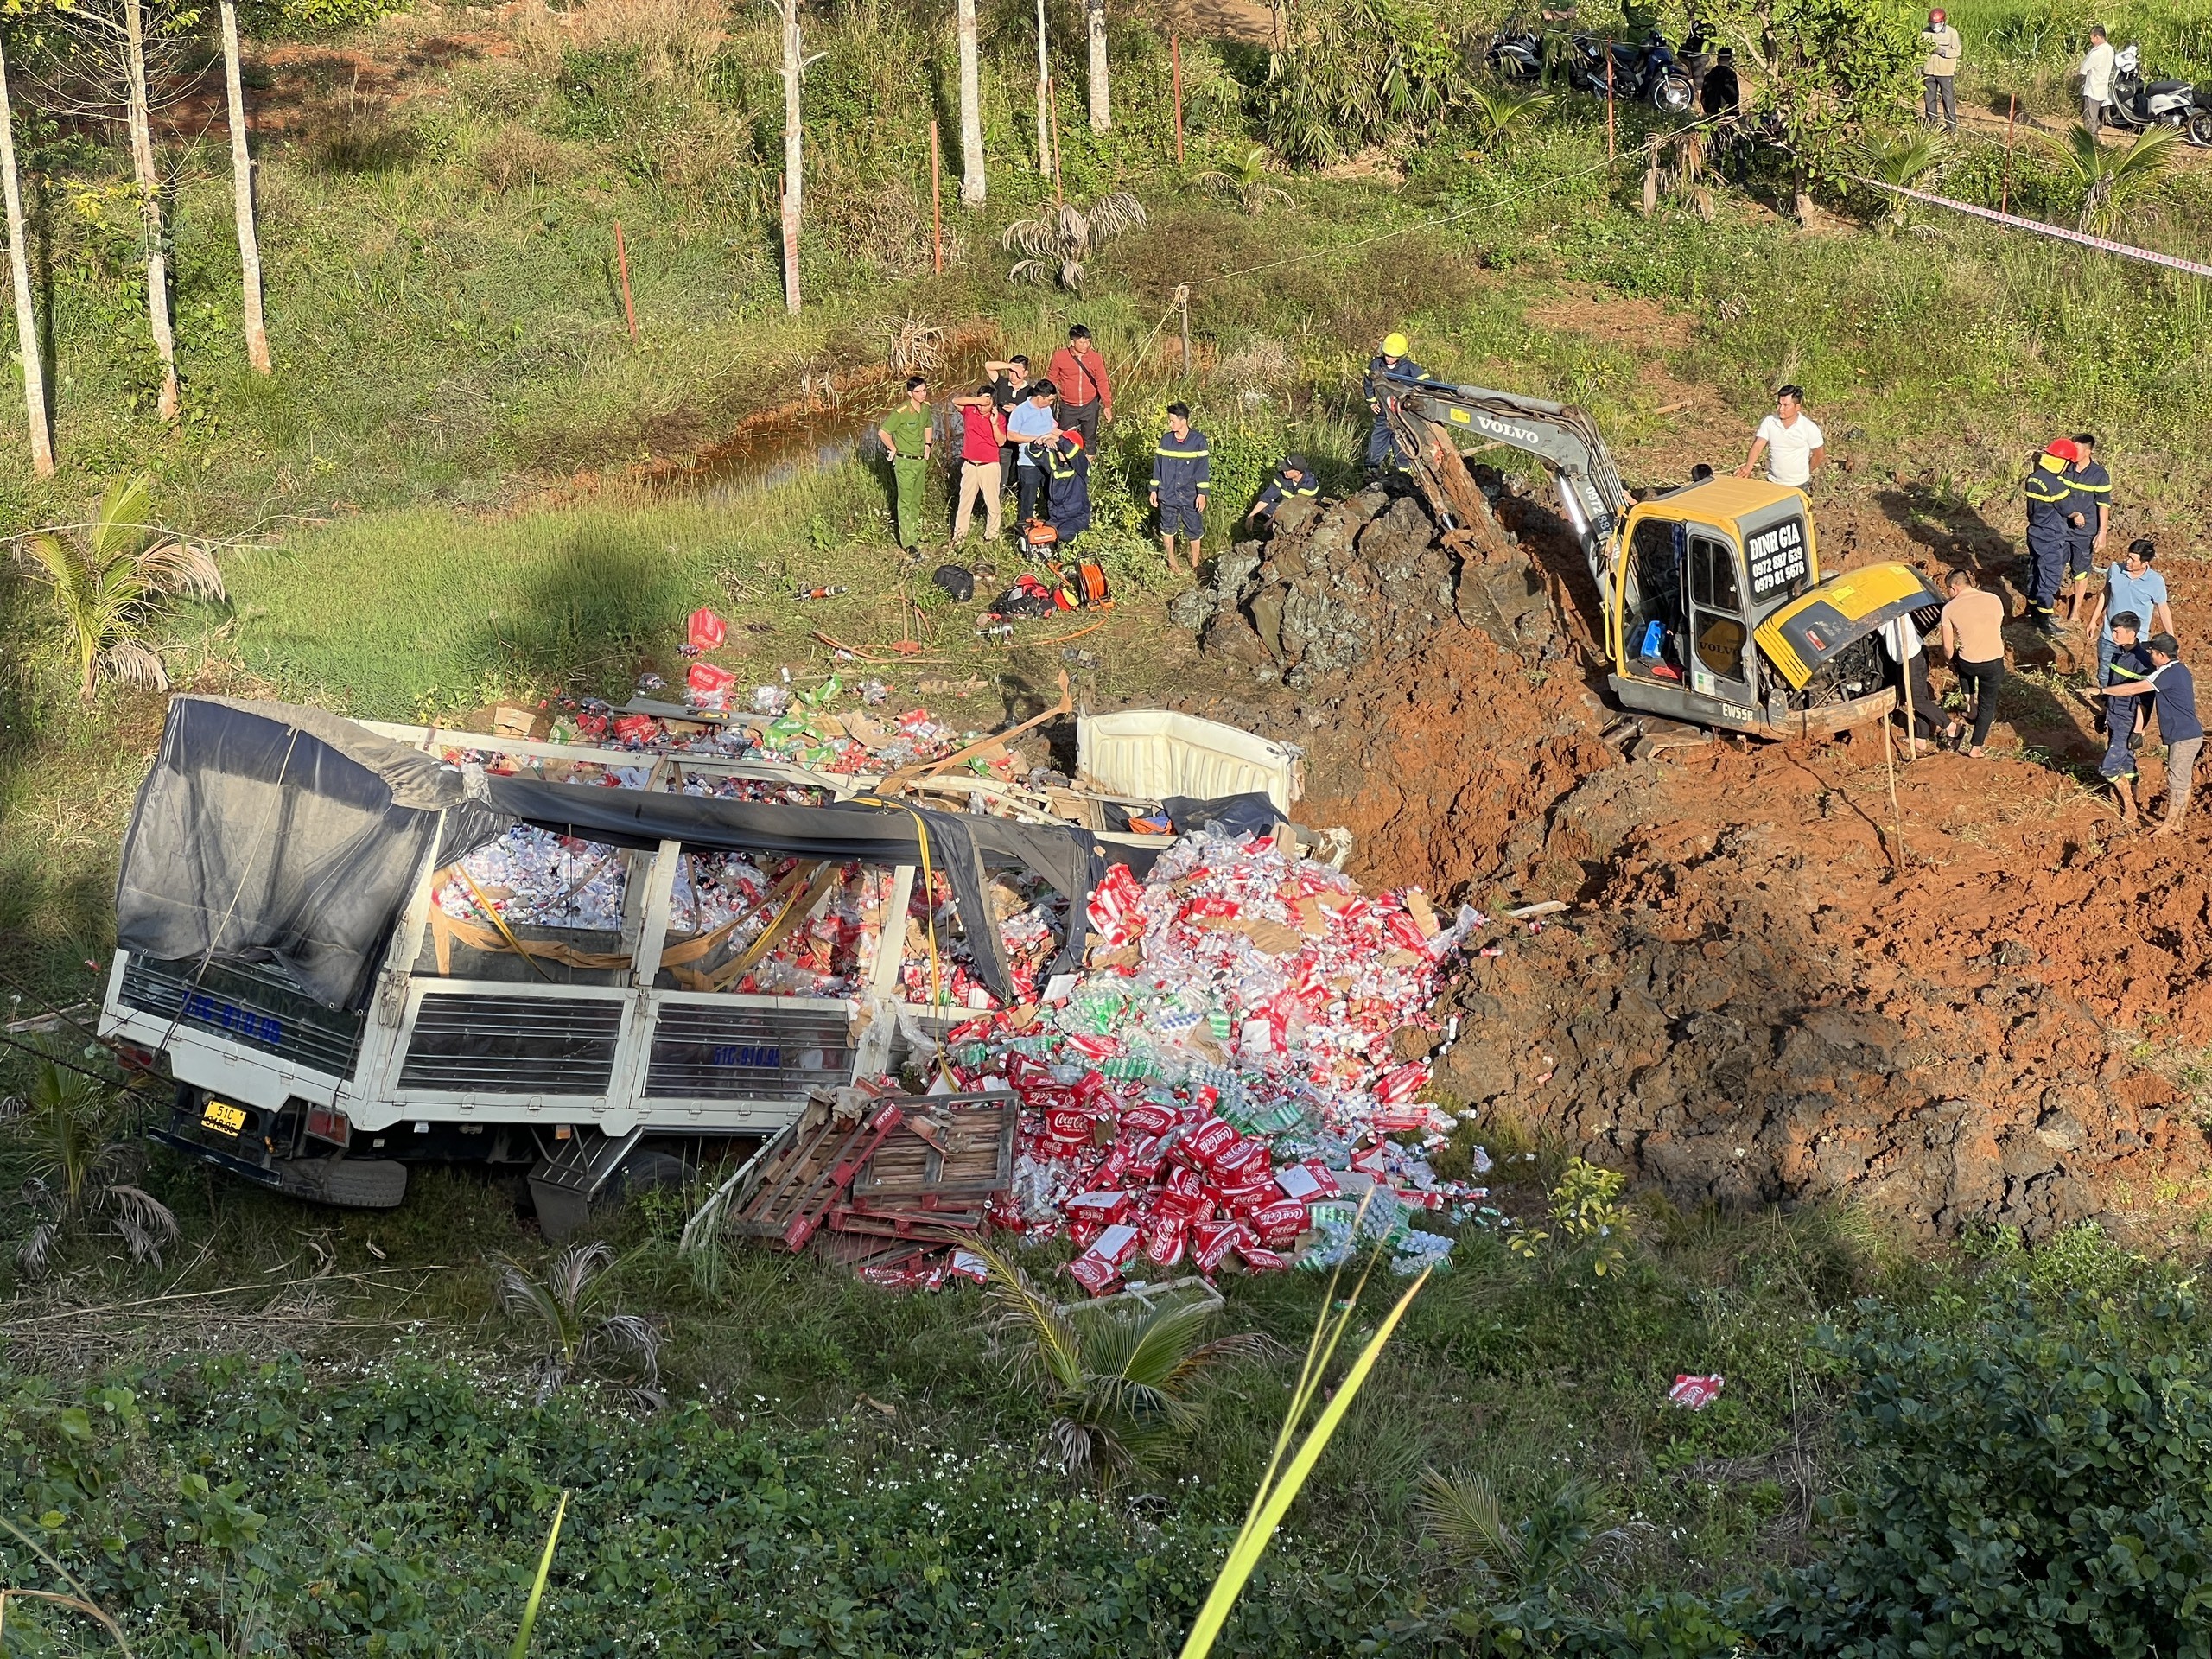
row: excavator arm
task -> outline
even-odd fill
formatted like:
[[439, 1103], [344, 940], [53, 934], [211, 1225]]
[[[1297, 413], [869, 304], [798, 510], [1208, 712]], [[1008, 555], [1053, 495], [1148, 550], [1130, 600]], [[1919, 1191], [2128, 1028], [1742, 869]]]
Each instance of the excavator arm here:
[[[1500, 443], [1535, 456], [1552, 472], [1564, 510], [1601, 594], [1611, 593], [1607, 566], [1614, 533], [1630, 505], [1615, 462], [1591, 418], [1580, 409], [1484, 387], [1409, 381], [1396, 382], [1403, 389], [1384, 403], [1385, 416], [1433, 506], [1464, 516], [1450, 499], [1458, 456], [1457, 434], [1465, 433], [1485, 443]], [[1453, 435], [1449, 461], [1439, 453], [1443, 434]]]

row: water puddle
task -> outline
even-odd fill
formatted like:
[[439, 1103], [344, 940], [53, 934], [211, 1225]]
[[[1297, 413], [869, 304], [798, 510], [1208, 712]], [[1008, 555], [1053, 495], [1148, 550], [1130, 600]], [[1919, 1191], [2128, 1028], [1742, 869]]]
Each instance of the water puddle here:
[[[657, 467], [647, 474], [648, 481], [678, 487], [710, 501], [726, 502], [748, 497], [806, 474], [836, 467], [852, 458], [880, 459], [877, 424], [899, 401], [906, 371], [882, 366], [807, 376], [799, 399], [746, 418], [728, 436], [698, 452], [687, 464]], [[981, 328], [963, 331], [947, 341], [930, 374], [938, 420], [938, 454], [945, 454], [958, 429], [949, 406], [952, 398], [970, 394], [982, 382], [984, 361], [995, 354], [995, 339]]]

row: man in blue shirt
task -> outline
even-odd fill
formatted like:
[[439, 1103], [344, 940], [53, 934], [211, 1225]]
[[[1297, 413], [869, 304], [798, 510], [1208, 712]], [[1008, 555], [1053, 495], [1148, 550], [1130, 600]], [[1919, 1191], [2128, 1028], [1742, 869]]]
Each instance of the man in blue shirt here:
[[1179, 533], [1188, 540], [1192, 571], [1198, 570], [1202, 556], [1203, 518], [1210, 481], [1210, 443], [1204, 433], [1192, 427], [1187, 405], [1178, 401], [1166, 406], [1170, 429], [1159, 440], [1150, 480], [1149, 499], [1158, 512], [1160, 532], [1169, 568], [1176, 566], [1176, 543]]
[[2164, 579], [2151, 567], [2158, 553], [2154, 541], [2144, 537], [2129, 544], [2124, 561], [2107, 568], [2104, 591], [2092, 601], [2090, 626], [2104, 619], [2099, 649], [2100, 685], [2107, 683], [2102, 669], [2109, 659], [2111, 645], [2111, 618], [2122, 612], [2133, 612], [2147, 632], [2171, 632], [2173, 625]]
[[1019, 523], [1026, 524], [1032, 520], [1046, 478], [1037, 446], [1048, 445], [1057, 439], [1058, 430], [1053, 408], [1058, 391], [1048, 378], [1033, 383], [1025, 389], [1023, 401], [1012, 410], [1006, 422], [1009, 439], [1016, 447], [1016, 475], [1019, 495]]
[[2115, 683], [2101, 693], [2108, 699], [2133, 698], [2152, 692], [2158, 696], [2160, 727], [2167, 744], [2168, 801], [2165, 819], [2152, 834], [2161, 836], [2177, 834], [2191, 791], [2194, 764], [2202, 746], [2203, 732], [2196, 706], [2193, 674], [2178, 658], [2178, 644], [2171, 633], [2160, 632], [2147, 640], [2145, 652], [2152, 667], [2148, 677], [2139, 682]]

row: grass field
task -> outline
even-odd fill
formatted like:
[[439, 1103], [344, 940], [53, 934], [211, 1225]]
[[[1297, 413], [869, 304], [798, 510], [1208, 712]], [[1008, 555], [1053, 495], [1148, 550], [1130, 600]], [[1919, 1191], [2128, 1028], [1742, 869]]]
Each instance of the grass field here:
[[[839, 458], [760, 490], [696, 489], [647, 479], [747, 418], [832, 385], [881, 386], [896, 334], [941, 326], [1042, 356], [1077, 316], [1122, 376], [1093, 537], [1122, 594], [1088, 688], [1102, 699], [1175, 690], [1163, 601], [1175, 591], [1141, 511], [1159, 408], [1187, 397], [1214, 435], [1211, 545], [1287, 448], [1306, 448], [1339, 488], [1357, 475], [1358, 371], [1383, 331], [1402, 326], [1437, 372], [1589, 407], [1636, 481], [1732, 456], [1777, 383], [1794, 379], [1852, 465], [1834, 486], [1865, 508], [1894, 476], [1922, 481], [2006, 526], [2021, 457], [2054, 429], [2106, 434], [2132, 507], [2181, 546], [2201, 544], [2212, 450], [2195, 402], [2212, 372], [2206, 290], [2193, 279], [1919, 216], [1893, 238], [1778, 218], [1766, 188], [1723, 186], [1710, 224], [1672, 196], [1639, 213], [1641, 117], [1609, 170], [1601, 110], [1571, 102], [1495, 155], [1452, 127], [1319, 175], [1274, 175], [1286, 198], [1247, 216], [1196, 176], [1250, 143], [1264, 60], [1249, 48], [1181, 41], [1191, 162], [1179, 174], [1157, 30], [1116, 19], [1116, 130], [1084, 128], [1077, 20], [1058, 10], [1065, 184], [1079, 200], [1111, 184], [1145, 201], [1147, 227], [1090, 260], [1081, 295], [1008, 284], [999, 228], [1050, 199], [1026, 162], [1027, 12], [986, 8], [992, 199], [929, 271], [925, 124], [948, 83], [947, 28], [887, 0], [858, 0], [810, 22], [809, 305], [781, 312], [772, 222], [779, 120], [771, 28], [658, 0], [591, 0], [566, 21], [474, 12], [401, 17], [259, 71], [264, 234], [277, 375], [248, 373], [219, 152], [197, 154], [177, 193], [187, 418], [174, 434], [146, 408], [128, 214], [113, 154], [49, 130], [36, 137], [53, 269], [60, 475], [32, 480], [0, 407], [0, 507], [12, 526], [74, 518], [113, 474], [153, 473], [164, 520], [224, 543], [230, 601], [169, 611], [156, 626], [178, 685], [315, 702], [388, 720], [614, 690], [679, 665], [682, 617], [711, 603], [741, 629], [745, 675], [830, 670], [816, 633], [887, 641], [906, 622], [880, 467]], [[495, 1313], [487, 1252], [543, 1255], [507, 1193], [460, 1177], [428, 1176], [391, 1216], [335, 1216], [212, 1182], [163, 1157], [145, 1177], [186, 1236], [162, 1270], [126, 1267], [98, 1239], [29, 1287], [0, 1261], [0, 1513], [61, 1516], [41, 1535], [103, 1594], [143, 1613], [143, 1652], [359, 1651], [378, 1617], [415, 1646], [390, 1651], [502, 1652], [551, 1492], [579, 1491], [545, 1651], [1171, 1652], [1266, 1458], [1288, 1361], [1240, 1370], [1208, 1403], [1205, 1429], [1130, 1498], [1100, 1507], [1043, 1471], [1043, 1413], [1003, 1373], [969, 1292], [893, 1299], [780, 1257], [736, 1255], [703, 1284], [659, 1198], [607, 1217], [622, 1304], [664, 1320], [671, 1391], [684, 1408], [643, 1427], [608, 1397], [582, 1414], [526, 1402], [526, 1338]], [[1624, 1273], [1525, 1259], [1470, 1230], [1453, 1273], [1426, 1290], [1233, 1643], [1242, 1652], [1541, 1650], [1467, 1610], [1555, 1591], [1561, 1619], [1814, 1560], [1840, 1535], [1815, 1500], [1866, 1490], [1876, 1452], [1837, 1437], [1853, 1389], [1878, 1370], [1816, 1337], [1900, 1319], [1940, 1338], [1995, 1330], [2024, 1295], [2082, 1344], [2067, 1294], [2166, 1294], [2168, 1271], [2077, 1234], [2024, 1253], [2014, 1240], [1908, 1262], [1846, 1216], [1643, 1213]], [[79, 704], [37, 587], [0, 565], [0, 1010], [95, 995], [118, 842], [162, 701], [122, 690]], [[986, 729], [1027, 711], [1071, 654], [976, 639], [969, 612], [918, 584], [929, 660], [895, 677], [903, 696]], [[1514, 1581], [1421, 1541], [1421, 1471], [1483, 1472], [1529, 1534], [1592, 1540], [1621, 1529], [1605, 1573]], [[2062, 110], [2076, 17], [2027, 5], [1958, 10], [1978, 83]], [[1965, 141], [1942, 188], [2071, 222], [2057, 168]], [[2179, 168], [2133, 233], [2172, 253], [2212, 257], [2212, 168]], [[1296, 1348], [1320, 1289], [1313, 1279], [1237, 1282], [1228, 1319]], [[1517, 1214], [1540, 1207], [1563, 1150], [1500, 1139], [1501, 1192]], [[2114, 14], [2115, 37], [2204, 57], [2201, 22], [2158, 7]], [[1676, 1373], [1719, 1370], [1722, 1402], [1695, 1415], [1664, 1405]], [[619, 220], [641, 337], [623, 322], [612, 233]], [[866, 1548], [795, 1518], [834, 1512]], [[1187, 292], [1193, 359], [1186, 370], [1174, 296]]]

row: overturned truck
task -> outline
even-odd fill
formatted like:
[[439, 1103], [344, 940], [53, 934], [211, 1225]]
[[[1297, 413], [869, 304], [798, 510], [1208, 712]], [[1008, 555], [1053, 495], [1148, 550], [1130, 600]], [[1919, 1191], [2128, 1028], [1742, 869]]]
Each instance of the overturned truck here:
[[[958, 811], [876, 792], [883, 779], [826, 777], [768, 763], [569, 748], [524, 741], [361, 725], [319, 710], [213, 697], [179, 696], [133, 815], [118, 883], [118, 939], [99, 1030], [131, 1063], [174, 1082], [175, 1109], [157, 1139], [255, 1183], [312, 1200], [371, 1208], [399, 1204], [413, 1163], [473, 1162], [523, 1172], [549, 1230], [565, 1230], [609, 1181], [666, 1173], [704, 1142], [771, 1134], [796, 1119], [811, 1092], [889, 1071], [969, 1009], [1032, 1000], [1042, 978], [1081, 966], [1090, 894], [1108, 858], [1143, 862], [1144, 841], [1102, 827], [1158, 804], [1109, 793], [1065, 799], [1072, 823], [969, 794]], [[1162, 777], [1248, 785], [1261, 810], [1287, 807], [1295, 753], [1224, 728], [1159, 716], [1109, 716], [1085, 744]]]

